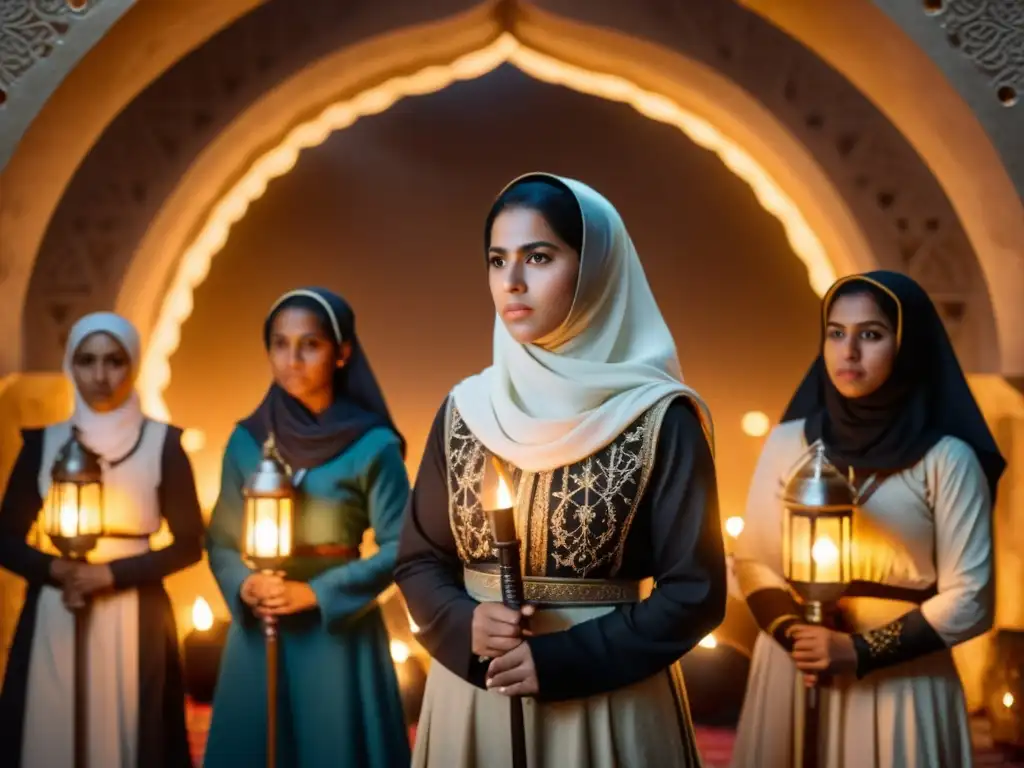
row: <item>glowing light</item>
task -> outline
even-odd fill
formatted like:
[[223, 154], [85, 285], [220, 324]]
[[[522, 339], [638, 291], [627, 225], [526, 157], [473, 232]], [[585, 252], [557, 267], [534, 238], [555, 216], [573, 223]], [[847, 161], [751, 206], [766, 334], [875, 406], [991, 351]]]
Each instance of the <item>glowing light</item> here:
[[812, 557], [817, 565], [822, 568], [827, 568], [833, 566], [838, 562], [840, 553], [836, 544], [829, 536], [822, 536], [817, 539], [812, 548]]
[[744, 521], [742, 517], [736, 516], [731, 516], [725, 522], [725, 530], [728, 535], [733, 538], [738, 538], [744, 529]]
[[769, 432], [771, 425], [770, 421], [767, 415], [760, 411], [751, 411], [744, 414], [741, 420], [741, 428], [746, 435], [753, 437], [761, 437], [765, 435]]
[[400, 640], [392, 640], [390, 644], [390, 651], [392, 658], [396, 663], [401, 664], [405, 663], [409, 658], [411, 654], [410, 650], [407, 644]]
[[273, 520], [266, 518], [262, 518], [257, 521], [255, 527], [255, 543], [254, 554], [263, 557], [270, 557], [275, 556], [278, 552], [278, 527]]
[[408, 623], [410, 630], [413, 634], [417, 634], [419, 632], [420, 628], [411, 615], [407, 610], [407, 617]]
[[214, 618], [211, 608], [207, 601], [202, 597], [197, 597], [192, 608], [192, 623], [194, 628], [198, 631], [203, 632], [207, 631], [213, 626]]
[[204, 431], [192, 428], [188, 428], [182, 433], [181, 442], [183, 449], [188, 453], [194, 453], [202, 450], [206, 443], [206, 435]]
[[702, 638], [698, 645], [703, 648], [708, 649], [713, 649], [717, 647], [718, 643], [716, 639], [712, 633]]
[[1002, 703], [1004, 707], [1008, 709], [1013, 707], [1015, 702], [1015, 698], [1011, 692], [1005, 692], [1002, 698]]
[[514, 506], [511, 493], [503, 477], [499, 476], [496, 497], [497, 509], [508, 509]]
[[216, 204], [191, 244], [185, 249], [162, 304], [141, 365], [138, 386], [144, 409], [156, 419], [170, 420], [170, 411], [163, 397], [171, 379], [170, 358], [179, 345], [181, 327], [192, 313], [194, 289], [206, 278], [213, 257], [225, 246], [231, 226], [243, 218], [252, 202], [262, 196], [269, 182], [293, 169], [301, 151], [321, 144], [332, 132], [348, 127], [362, 117], [380, 113], [404, 97], [439, 92], [455, 82], [479, 78], [507, 63], [536, 79], [607, 100], [628, 104], [647, 118], [675, 126], [701, 147], [713, 151], [730, 170], [748, 184], [762, 207], [780, 221], [794, 252], [806, 266], [812, 288], [820, 297], [835, 280], [835, 271], [822, 244], [795, 203], [749, 153], [707, 121], [661, 94], [649, 91], [622, 77], [577, 67], [528, 47], [506, 32], [485, 47], [457, 58], [446, 65], [432, 65], [406, 76], [397, 76], [323, 110], [318, 116], [293, 128], [276, 147], [257, 158]]

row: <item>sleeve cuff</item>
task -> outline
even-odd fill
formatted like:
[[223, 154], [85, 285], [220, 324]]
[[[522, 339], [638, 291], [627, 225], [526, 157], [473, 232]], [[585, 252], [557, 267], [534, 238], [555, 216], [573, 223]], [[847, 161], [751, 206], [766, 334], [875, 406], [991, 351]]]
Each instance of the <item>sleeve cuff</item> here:
[[851, 635], [857, 658], [857, 676], [859, 680], [873, 672], [913, 660], [946, 648], [946, 644], [926, 620], [920, 610], [914, 610], [886, 625], [863, 633]]

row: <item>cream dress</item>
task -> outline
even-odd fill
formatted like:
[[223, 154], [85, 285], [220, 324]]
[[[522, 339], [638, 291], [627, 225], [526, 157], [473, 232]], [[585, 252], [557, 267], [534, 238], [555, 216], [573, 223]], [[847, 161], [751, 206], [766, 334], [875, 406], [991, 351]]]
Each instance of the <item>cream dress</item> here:
[[[897, 587], [938, 592], [920, 605], [924, 617], [947, 645], [947, 649], [870, 674], [860, 681], [851, 676], [836, 677], [821, 696], [821, 768], [969, 768], [972, 764], [972, 747], [964, 694], [949, 648], [987, 631], [992, 626], [994, 594], [991, 530], [991, 506], [986, 479], [972, 449], [958, 438], [944, 437], [915, 466], [887, 477], [855, 512], [852, 579]], [[733, 768], [787, 768], [798, 764], [803, 710], [802, 683], [789, 654], [763, 631], [756, 642], [732, 763]], [[786, 587], [782, 574], [782, 507], [778, 497], [782, 482], [807, 448], [802, 420], [782, 423], [769, 436], [756, 469], [748, 498], [745, 529], [738, 542], [734, 564], [735, 576], [745, 597], [765, 587]], [[919, 606], [890, 599], [855, 598], [842, 601], [842, 611], [856, 633], [885, 625]]]

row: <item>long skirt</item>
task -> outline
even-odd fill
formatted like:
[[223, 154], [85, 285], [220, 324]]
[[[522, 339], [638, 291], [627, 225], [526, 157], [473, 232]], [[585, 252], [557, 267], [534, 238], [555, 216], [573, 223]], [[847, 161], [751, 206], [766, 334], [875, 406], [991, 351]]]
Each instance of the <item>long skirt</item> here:
[[[523, 698], [528, 765], [532, 768], [684, 768], [701, 765], [679, 663], [656, 675], [610, 693], [560, 702], [541, 702], [531, 698]], [[475, 687], [434, 661], [429, 671], [413, 757], [413, 768], [511, 768], [510, 703], [506, 696]], [[610, 607], [570, 607], [540, 610], [531, 621], [531, 628], [538, 633], [560, 631], [615, 609]], [[473, 594], [480, 601], [499, 601], [499, 594]]]
[[[950, 652], [943, 651], [870, 674], [860, 681], [851, 676], [834, 677], [820, 692], [819, 756], [821, 768], [969, 768], [973, 763], [970, 730], [963, 689]], [[798, 768], [802, 746], [804, 694], [803, 682], [788, 653], [764, 632], [756, 642], [732, 762], [733, 768]], [[855, 629], [881, 626], [915, 607], [911, 604], [868, 599], [856, 599]]]
[[[88, 765], [106, 768], [191, 768], [184, 712], [185, 695], [173, 613], [166, 593], [160, 583], [95, 597], [88, 612], [87, 739]], [[73, 763], [74, 727], [74, 615], [63, 606], [60, 589], [37, 585], [29, 588], [12, 645], [0, 703], [0, 741], [3, 745], [3, 764], [12, 768], [69, 768]]]

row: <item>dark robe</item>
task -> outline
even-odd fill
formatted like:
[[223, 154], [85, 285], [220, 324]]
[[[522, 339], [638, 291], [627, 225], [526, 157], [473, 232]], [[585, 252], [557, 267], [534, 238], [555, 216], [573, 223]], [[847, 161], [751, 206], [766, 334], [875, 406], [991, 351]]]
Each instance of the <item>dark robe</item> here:
[[[192, 768], [186, 728], [184, 682], [172, 607], [161, 580], [201, 560], [202, 552], [203, 521], [191, 465], [181, 445], [181, 429], [169, 426], [163, 446], [158, 496], [161, 513], [175, 541], [164, 549], [109, 562], [116, 590], [137, 589], [139, 602], [139, 679], [138, 768]], [[0, 508], [0, 566], [28, 581], [26, 596], [9, 656], [0, 701], [0, 762], [8, 768], [20, 767], [30, 659], [36, 623], [36, 608], [42, 586], [57, 587], [48, 570], [55, 557], [32, 547], [25, 541], [42, 506], [38, 483], [43, 447], [43, 429], [24, 430], [23, 446], [12, 472]], [[29, 738], [45, 738], [45, 734], [29, 734]]]

